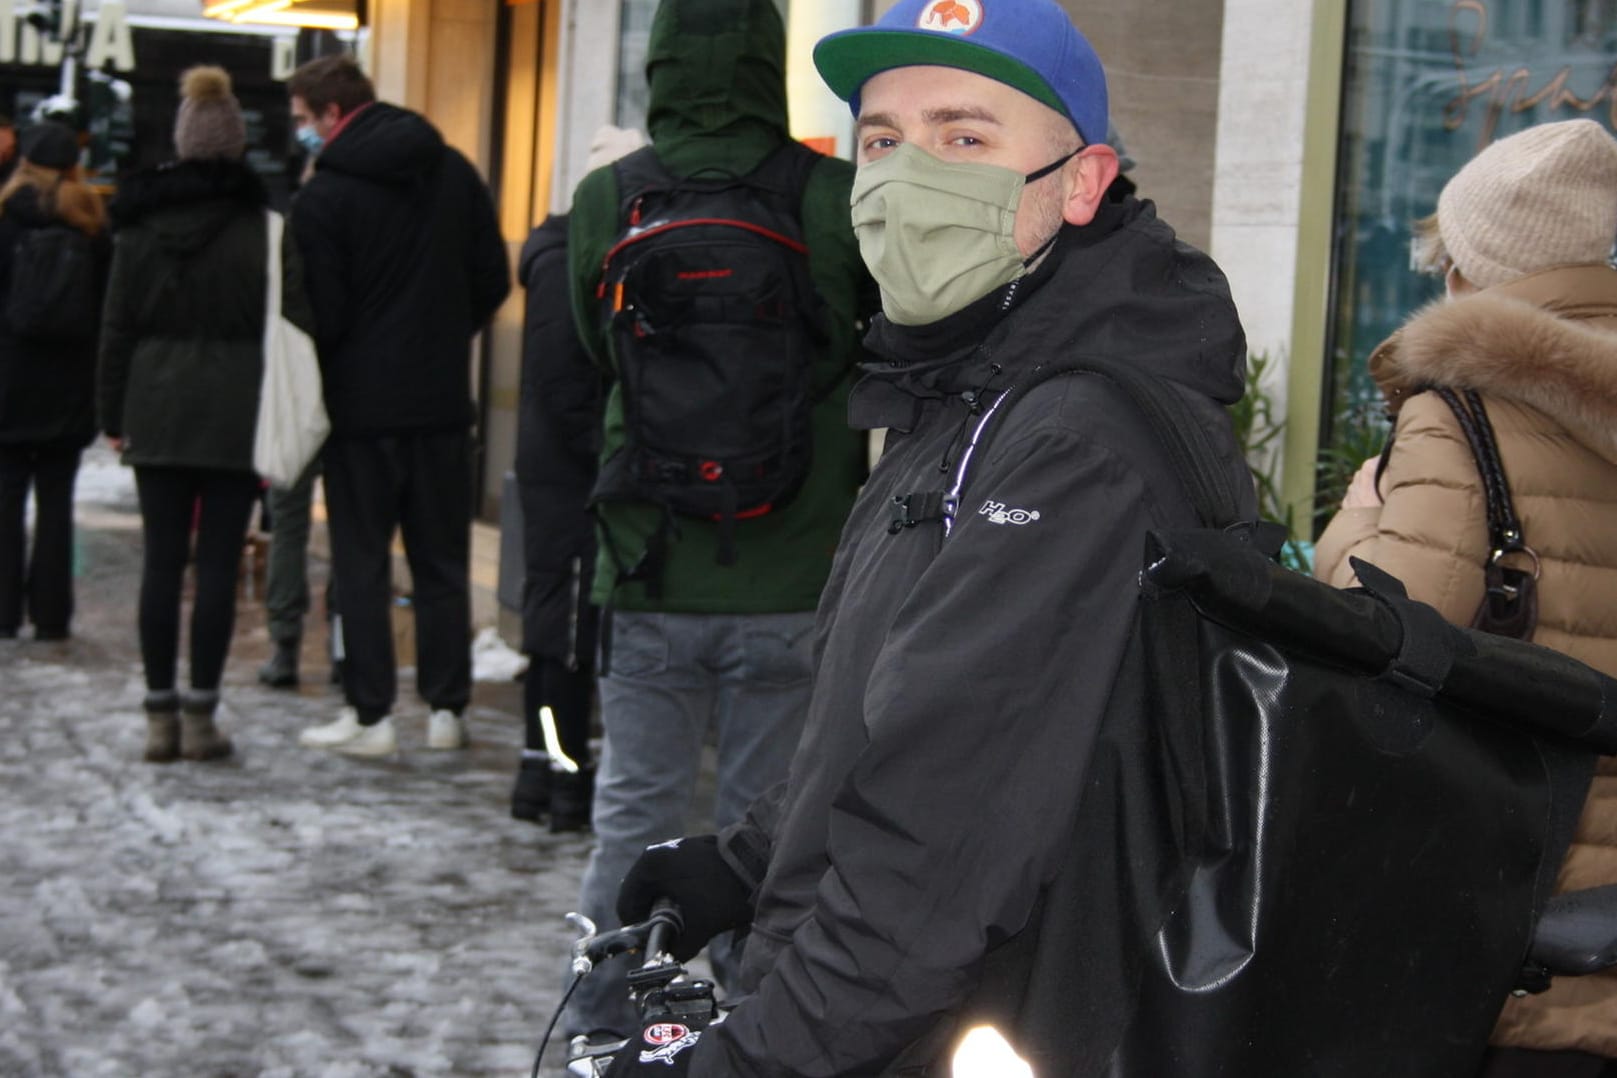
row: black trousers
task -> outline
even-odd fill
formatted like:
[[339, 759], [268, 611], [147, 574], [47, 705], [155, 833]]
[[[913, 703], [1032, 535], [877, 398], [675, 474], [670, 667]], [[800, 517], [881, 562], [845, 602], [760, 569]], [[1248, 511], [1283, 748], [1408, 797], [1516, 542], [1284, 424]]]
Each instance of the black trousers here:
[[[0, 635], [16, 635], [25, 617], [43, 634], [62, 635], [68, 631], [73, 611], [72, 563], [73, 559], [73, 490], [82, 450], [76, 445], [49, 444], [0, 446]], [[25, 510], [30, 487], [34, 494], [36, 511], [32, 546], [27, 541]]]
[[549, 706], [555, 718], [558, 737], [562, 751], [582, 768], [591, 766], [589, 739], [595, 673], [589, 668], [571, 668], [564, 662], [534, 654], [524, 679], [524, 745], [529, 750], [542, 751], [546, 748], [539, 719], [539, 707]]
[[469, 566], [472, 486], [469, 433], [463, 430], [329, 441], [323, 455], [333, 570], [337, 578], [345, 696], [364, 722], [374, 722], [391, 711], [397, 692], [391, 616], [392, 597], [390, 547], [395, 528], [401, 531], [411, 575], [417, 651], [417, 690], [432, 708], [461, 712], [469, 702], [471, 683]]
[[144, 546], [139, 606], [140, 641], [148, 691], [158, 692], [175, 688], [184, 572], [192, 553], [192, 531], [194, 526], [195, 589], [189, 630], [190, 686], [198, 690], [218, 689], [233, 630], [237, 583], [249, 520], [261, 486], [253, 473], [204, 469], [136, 466], [135, 475], [141, 511]]

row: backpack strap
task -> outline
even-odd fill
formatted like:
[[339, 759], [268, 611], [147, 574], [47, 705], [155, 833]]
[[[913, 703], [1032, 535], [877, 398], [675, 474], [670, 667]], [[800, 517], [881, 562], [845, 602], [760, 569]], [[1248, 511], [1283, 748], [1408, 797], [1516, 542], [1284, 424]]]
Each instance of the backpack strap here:
[[971, 461], [1005, 422], [994, 422], [1035, 389], [1056, 377], [1078, 374], [1101, 376], [1125, 392], [1147, 421], [1204, 527], [1227, 528], [1244, 522], [1240, 509], [1241, 499], [1233, 481], [1216, 466], [1218, 454], [1196, 414], [1165, 381], [1108, 358], [1086, 357], [1076, 360], [1039, 366], [1005, 391], [985, 413], [961, 457], [952, 489], [945, 495], [946, 529], [956, 510]]
[[820, 160], [822, 155], [795, 140], [788, 140], [759, 164], [745, 179], [749, 185], [780, 195], [788, 202], [801, 225], [803, 196], [806, 191], [809, 175]]
[[648, 195], [676, 189], [683, 184], [699, 185], [737, 183], [779, 197], [801, 223], [803, 198], [810, 173], [823, 155], [794, 140], [788, 140], [767, 156], [749, 174], [738, 176], [716, 170], [705, 170], [683, 178], [674, 176], [662, 163], [653, 145], [647, 145], [613, 162], [612, 168], [618, 194], [620, 223], [629, 225], [637, 203]]
[[661, 163], [653, 146], [647, 145], [614, 161], [611, 166], [618, 195], [618, 220], [621, 225], [629, 221], [637, 202], [647, 194], [671, 188], [678, 182]]

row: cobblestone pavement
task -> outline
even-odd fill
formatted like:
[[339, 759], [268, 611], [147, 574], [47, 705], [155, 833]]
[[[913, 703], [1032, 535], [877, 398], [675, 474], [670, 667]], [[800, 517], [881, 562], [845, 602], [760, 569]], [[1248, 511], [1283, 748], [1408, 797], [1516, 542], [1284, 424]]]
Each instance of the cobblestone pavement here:
[[[259, 688], [254, 675], [268, 648], [260, 604], [243, 599], [225, 682], [221, 724], [236, 742], [237, 756], [224, 763], [151, 765], [139, 762], [144, 725], [135, 623], [139, 522], [127, 476], [101, 450], [88, 457], [79, 494], [79, 611], [68, 643], [0, 642], [0, 1073], [9, 1077], [525, 1075], [557, 996], [570, 934], [561, 917], [574, 901], [590, 842], [510, 819], [506, 799], [519, 745], [516, 683], [479, 684], [468, 717], [474, 745], [464, 754], [424, 749], [425, 709], [402, 677], [398, 757], [364, 762], [303, 749], [295, 741], [302, 726], [332, 718], [341, 700], [326, 683], [323, 633], [306, 641], [304, 683], [297, 693]], [[310, 571], [317, 595], [325, 567], [315, 562]]]

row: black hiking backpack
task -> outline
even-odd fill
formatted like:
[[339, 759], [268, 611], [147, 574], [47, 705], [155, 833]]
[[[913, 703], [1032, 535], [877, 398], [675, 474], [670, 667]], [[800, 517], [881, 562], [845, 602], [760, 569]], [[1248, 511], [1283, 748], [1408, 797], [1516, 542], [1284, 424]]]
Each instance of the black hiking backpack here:
[[100, 321], [100, 301], [92, 239], [78, 228], [57, 224], [24, 230], [14, 243], [9, 291], [4, 314], [13, 334], [25, 338], [47, 340], [76, 340], [93, 336]]
[[[781, 509], [796, 495], [811, 468], [811, 412], [819, 396], [810, 377], [817, 347], [825, 338], [798, 211], [807, 177], [820, 155], [792, 141], [744, 177], [708, 171], [681, 180], [669, 175], [650, 146], [615, 163], [623, 230], [605, 258], [597, 294], [614, 353], [623, 403], [625, 443], [603, 466], [591, 502], [633, 501], [654, 504], [673, 514], [712, 521], [720, 525], [719, 563], [735, 562], [734, 523]], [[655, 589], [660, 537], [637, 568], [623, 567], [625, 579], [644, 579]]]

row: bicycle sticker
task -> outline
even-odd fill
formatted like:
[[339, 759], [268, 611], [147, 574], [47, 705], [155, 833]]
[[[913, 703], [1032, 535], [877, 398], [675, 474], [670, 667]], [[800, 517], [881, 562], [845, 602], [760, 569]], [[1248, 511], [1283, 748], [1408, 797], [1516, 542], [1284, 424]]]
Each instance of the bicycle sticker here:
[[643, 1041], [654, 1048], [639, 1052], [639, 1061], [646, 1064], [659, 1062], [672, 1066], [677, 1055], [697, 1042], [699, 1033], [679, 1023], [654, 1023], [643, 1030]]

